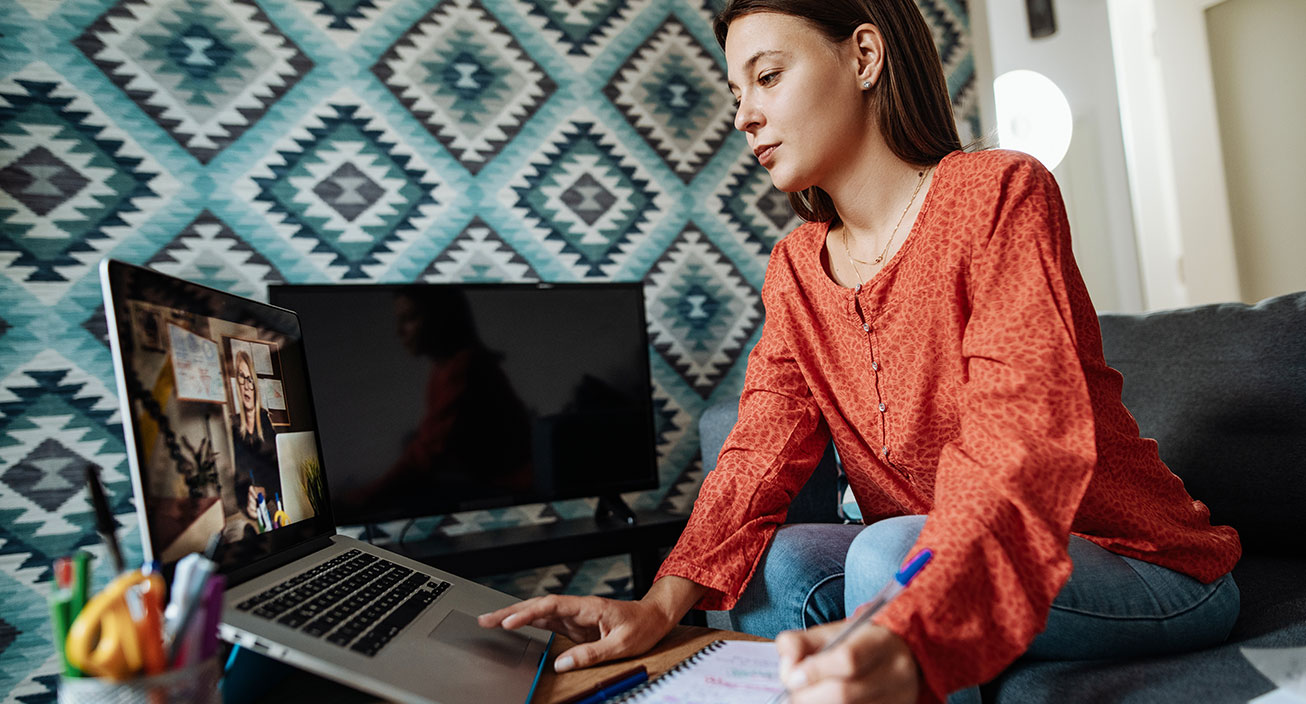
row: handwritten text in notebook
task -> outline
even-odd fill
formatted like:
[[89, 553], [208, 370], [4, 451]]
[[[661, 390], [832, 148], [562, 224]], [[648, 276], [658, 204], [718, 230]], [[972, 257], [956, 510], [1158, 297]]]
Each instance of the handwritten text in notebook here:
[[778, 673], [779, 659], [774, 642], [730, 641], [716, 641], [665, 674], [618, 700], [622, 704], [754, 704], [782, 691]]

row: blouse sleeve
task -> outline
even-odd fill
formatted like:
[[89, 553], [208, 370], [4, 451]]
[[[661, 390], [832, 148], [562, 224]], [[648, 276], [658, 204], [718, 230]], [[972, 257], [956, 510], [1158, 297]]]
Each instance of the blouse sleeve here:
[[684, 532], [656, 576], [678, 575], [710, 589], [697, 606], [707, 610], [730, 610], [750, 580], [763, 551], [784, 520], [790, 503], [819, 462], [830, 435], [799, 367], [784, 341], [782, 318], [771, 295], [793, 283], [779, 275], [784, 259], [778, 246], [769, 265], [762, 296], [768, 315], [759, 341], [750, 354], [739, 406], [739, 418], [723, 445], [716, 468], [705, 477]]
[[965, 373], [960, 406], [963, 410], [958, 438], [943, 448], [937, 471], [934, 505], [915, 548], [933, 548], [934, 560], [876, 620], [905, 639], [915, 654], [927, 686], [921, 699], [942, 701], [949, 692], [989, 680], [1021, 654], [1044, 627], [1052, 601], [1072, 571], [1067, 549], [1070, 527], [1096, 464], [1094, 425], [1088, 389], [1078, 351], [1078, 317], [1095, 316], [1072, 255], [1065, 209], [1052, 175], [1031, 159], [1013, 159], [1003, 174], [989, 228], [979, 231], [972, 249], [967, 290], [970, 311], [961, 342]]

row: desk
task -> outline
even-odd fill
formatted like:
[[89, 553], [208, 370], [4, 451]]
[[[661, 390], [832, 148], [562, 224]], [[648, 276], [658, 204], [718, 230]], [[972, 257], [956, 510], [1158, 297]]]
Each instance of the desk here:
[[676, 627], [650, 651], [642, 656], [561, 674], [553, 674], [551, 664], [558, 654], [575, 644], [561, 636], [557, 636], [550, 650], [550, 658], [531, 704], [555, 704], [609, 677], [614, 676], [639, 664], [644, 664], [651, 679], [669, 670], [715, 640], [741, 640], [764, 641], [769, 639], [737, 632], [717, 630], [705, 627], [680, 625]]

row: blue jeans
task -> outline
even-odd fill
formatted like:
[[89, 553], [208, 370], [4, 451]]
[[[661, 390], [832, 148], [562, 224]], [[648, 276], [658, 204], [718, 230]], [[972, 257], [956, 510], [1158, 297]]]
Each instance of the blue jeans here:
[[[1239, 592], [1230, 574], [1207, 584], [1163, 567], [1118, 555], [1074, 535], [1067, 546], [1073, 565], [1072, 574], [1053, 602], [1045, 630], [1037, 636], [1023, 657], [1046, 660], [1072, 660], [1140, 657], [1195, 650], [1220, 643], [1229, 635], [1239, 611]], [[925, 516], [903, 516], [880, 521], [870, 525], [797, 524], [781, 527], [730, 617], [735, 630], [773, 638], [780, 632], [840, 620], [870, 598], [891, 579], [912, 548], [924, 524]], [[951, 694], [949, 704], [981, 701], [977, 686]]]

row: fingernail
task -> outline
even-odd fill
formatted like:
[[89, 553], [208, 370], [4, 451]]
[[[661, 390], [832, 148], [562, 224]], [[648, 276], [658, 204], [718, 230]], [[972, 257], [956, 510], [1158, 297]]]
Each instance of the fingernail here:
[[786, 688], [792, 690], [802, 688], [808, 684], [808, 677], [804, 670], [800, 669], [792, 672], [785, 681]]
[[517, 618], [517, 614], [513, 614], [506, 617], [502, 620], [501, 625], [505, 628], [511, 628], [516, 622]]
[[555, 660], [555, 671], [560, 673], [568, 671], [574, 667], [574, 659], [570, 656], [565, 656]]

